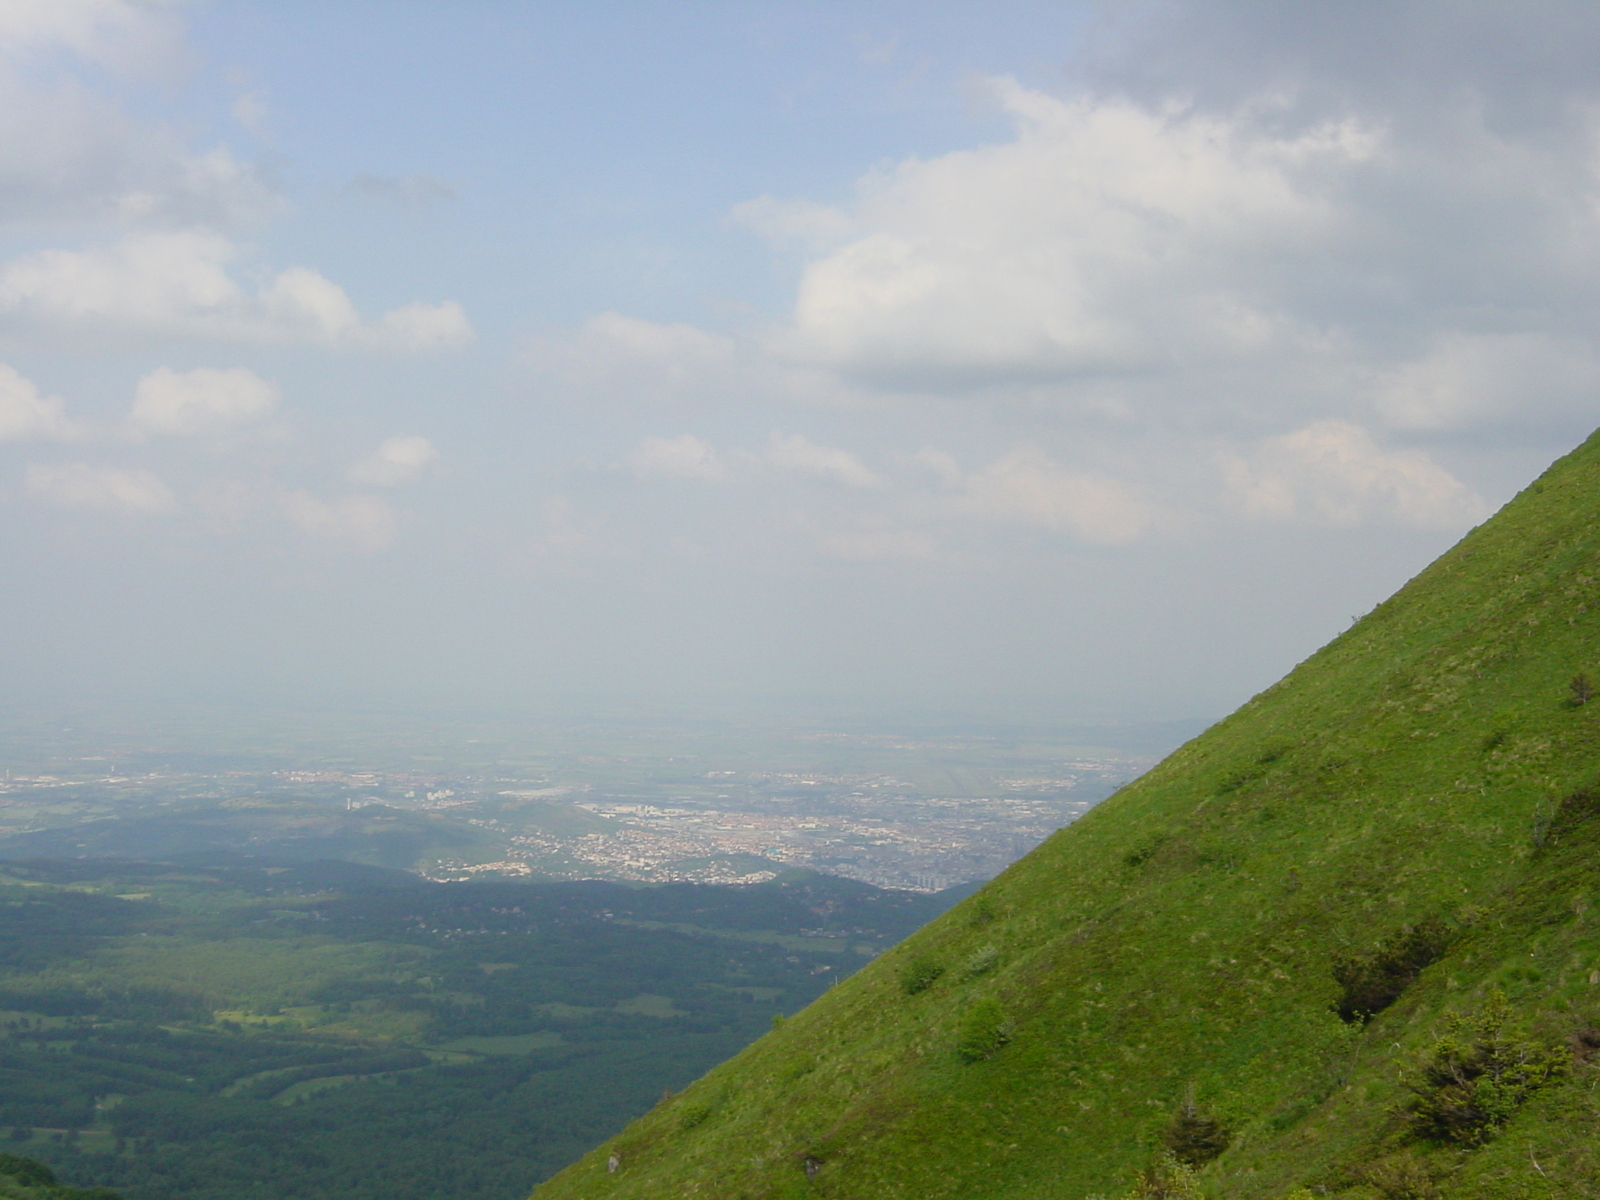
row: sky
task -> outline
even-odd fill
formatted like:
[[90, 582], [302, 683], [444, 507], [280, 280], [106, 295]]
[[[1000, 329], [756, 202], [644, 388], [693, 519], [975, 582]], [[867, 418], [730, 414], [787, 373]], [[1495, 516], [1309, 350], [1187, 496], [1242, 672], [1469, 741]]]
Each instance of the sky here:
[[1150, 719], [1221, 715], [1348, 626], [1600, 424], [1600, 7], [1533, 0], [1217, 0], [1211, 3], [371, 3], [0, 0], [0, 700], [9, 703], [204, 703], [554, 711], [580, 705], [1007, 712]]

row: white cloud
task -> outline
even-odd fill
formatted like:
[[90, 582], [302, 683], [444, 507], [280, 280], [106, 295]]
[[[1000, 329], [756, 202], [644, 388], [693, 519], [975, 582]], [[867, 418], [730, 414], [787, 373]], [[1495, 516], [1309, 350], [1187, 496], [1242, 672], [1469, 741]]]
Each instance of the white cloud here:
[[[9, 0], [0, 6], [0, 220], [22, 220], [55, 225], [78, 221], [110, 221], [122, 224], [200, 223], [217, 226], [259, 219], [281, 211], [284, 202], [256, 167], [238, 160], [225, 145], [200, 150], [188, 145], [183, 132], [159, 121], [131, 116], [124, 102], [87, 81], [105, 70], [129, 80], [167, 80], [190, 59], [178, 4], [124, 0]], [[85, 62], [97, 70], [82, 72]]]
[[1150, 528], [1156, 516], [1154, 508], [1125, 484], [1108, 476], [1063, 467], [1035, 447], [1022, 446], [969, 478], [958, 509], [992, 520], [1030, 524], [1068, 532], [1085, 541], [1101, 544], [1117, 544], [1132, 541]]
[[475, 334], [462, 307], [455, 301], [447, 301], [436, 305], [415, 302], [389, 312], [360, 331], [360, 340], [376, 349], [410, 351], [453, 349], [469, 344], [474, 340]]
[[1487, 518], [1491, 506], [1421, 451], [1382, 449], [1363, 428], [1343, 420], [1325, 419], [1285, 435], [1263, 439], [1248, 454], [1224, 456], [1223, 464], [1228, 486], [1245, 512], [1256, 517], [1337, 526], [1385, 522], [1426, 529], [1460, 529]]
[[178, 505], [170, 489], [152, 471], [98, 466], [79, 462], [64, 464], [31, 464], [25, 473], [24, 490], [30, 495], [46, 503], [63, 508], [123, 514], [158, 515], [172, 512]]
[[349, 474], [353, 482], [370, 486], [386, 487], [399, 485], [416, 478], [438, 458], [438, 451], [427, 438], [413, 435], [391, 437], [382, 442], [374, 453], [354, 466]]
[[280, 496], [280, 507], [289, 520], [304, 533], [323, 540], [349, 545], [366, 552], [374, 552], [385, 548], [393, 542], [397, 532], [397, 519], [393, 509], [381, 496], [354, 494], [325, 501], [307, 491], [297, 490]]
[[183, 26], [178, 14], [181, 4], [167, 0], [7, 0], [0, 8], [0, 53], [11, 58], [40, 50], [63, 48], [91, 62], [126, 73], [140, 74], [169, 67], [183, 56]]
[[1375, 391], [1375, 406], [1380, 417], [1392, 428], [1421, 431], [1454, 430], [1526, 416], [1530, 399], [1543, 409], [1590, 411], [1600, 384], [1600, 365], [1591, 346], [1541, 333], [1473, 334], [1454, 332], [1440, 336], [1425, 355], [1383, 371]]
[[143, 224], [192, 221], [225, 224], [262, 219], [281, 210], [283, 202], [254, 166], [240, 161], [223, 145], [204, 151], [189, 150], [171, 130], [132, 119], [117, 104], [70, 78], [48, 85], [22, 81], [0, 70], [0, 219], [58, 224], [83, 220]]
[[129, 423], [139, 433], [182, 436], [221, 435], [269, 417], [275, 409], [279, 394], [271, 384], [246, 368], [223, 369], [199, 368], [180, 373], [162, 366], [143, 377], [138, 383]]
[[798, 434], [788, 435], [773, 433], [763, 455], [766, 462], [784, 472], [807, 477], [825, 479], [854, 488], [879, 488], [884, 486], [884, 480], [868, 468], [855, 454], [839, 448], [819, 445]]
[[1172, 109], [1157, 111], [1115, 101], [1063, 101], [1000, 80], [999, 99], [1019, 124], [1015, 141], [914, 161], [869, 178], [850, 219], [863, 233], [809, 265], [799, 287], [792, 327], [778, 344], [788, 355], [895, 384], [944, 387], [1017, 379], [1057, 378], [1150, 365], [1179, 353], [1230, 356], [1286, 335], [1264, 280], [1282, 257], [1304, 258], [1306, 244], [1321, 245], [1339, 225], [1339, 213], [1323, 194], [1325, 175], [1372, 159], [1382, 139], [1349, 123], [1332, 123], [1292, 136], [1274, 136], [1246, 123]]
[[625, 460], [626, 465], [641, 479], [682, 479], [715, 482], [726, 478], [726, 472], [713, 445], [692, 435], [685, 434], [674, 438], [646, 437]]
[[121, 330], [143, 333], [264, 343], [301, 341], [333, 345], [350, 344], [402, 350], [424, 350], [459, 344], [472, 335], [463, 312], [452, 302], [437, 306], [410, 305], [365, 325], [343, 289], [308, 267], [283, 270], [253, 296], [232, 279], [227, 266], [240, 255], [233, 242], [217, 233], [190, 231], [131, 234], [112, 246], [83, 251], [46, 250], [15, 261], [0, 270], [0, 311], [60, 329]]
[[77, 435], [77, 427], [65, 414], [64, 403], [59, 397], [42, 397], [35, 385], [8, 365], [0, 363], [0, 440], [39, 438], [69, 439]]

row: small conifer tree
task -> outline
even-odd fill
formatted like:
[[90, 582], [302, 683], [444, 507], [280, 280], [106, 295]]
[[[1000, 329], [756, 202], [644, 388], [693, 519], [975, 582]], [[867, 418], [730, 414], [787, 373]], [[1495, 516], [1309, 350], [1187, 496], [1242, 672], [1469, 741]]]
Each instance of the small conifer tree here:
[[1569, 690], [1571, 702], [1574, 706], [1583, 706], [1592, 698], [1594, 690], [1592, 682], [1585, 672], [1578, 672], [1569, 683]]
[[1161, 1139], [1168, 1152], [1179, 1161], [1193, 1167], [1201, 1166], [1220, 1155], [1230, 1145], [1231, 1135], [1223, 1124], [1200, 1110], [1196, 1104], [1191, 1091], [1171, 1121], [1161, 1132]]

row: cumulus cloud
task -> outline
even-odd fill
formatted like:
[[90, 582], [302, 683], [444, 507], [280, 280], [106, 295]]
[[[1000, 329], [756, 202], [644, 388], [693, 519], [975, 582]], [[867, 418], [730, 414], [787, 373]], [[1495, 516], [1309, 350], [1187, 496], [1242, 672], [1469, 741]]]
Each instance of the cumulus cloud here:
[[[1157, 20], [1090, 74], [1099, 86], [1060, 97], [999, 79], [993, 93], [1016, 132], [992, 144], [878, 168], [861, 179], [854, 201], [834, 207], [763, 197], [734, 209], [736, 220], [807, 256], [790, 315], [762, 344], [774, 359], [839, 377], [858, 401], [886, 393], [937, 394], [984, 406], [1025, 404], [1036, 418], [1238, 435], [1283, 425], [1285, 411], [1425, 434], [1462, 434], [1495, 426], [1578, 430], [1600, 377], [1594, 332], [1600, 321], [1600, 86], [1568, 74], [1558, 86], [1533, 80], [1526, 112], [1489, 51], [1518, 21], [1473, 10], [1458, 38], [1452, 8], [1419, 2], [1362, 9], [1396, 36], [1385, 52], [1393, 76], [1378, 81], [1328, 19], [1288, 5], [1259, 20], [1256, 5], [1175, 3], [1158, 7], [1228, 64], [1202, 63]], [[1459, 67], [1419, 57], [1418, 29], [1465, 46], [1493, 82], [1493, 117], [1469, 87], [1430, 89], [1407, 73]], [[1600, 21], [1539, 4], [1532, 37], [1570, 65], [1559, 28], [1600, 53]], [[1260, 64], [1226, 43], [1240, 33], [1241, 45], [1264, 41]]]
[[473, 335], [464, 315], [452, 301], [439, 306], [411, 305], [365, 324], [343, 289], [312, 269], [297, 267], [280, 272], [253, 295], [231, 278], [227, 266], [240, 255], [234, 242], [218, 234], [194, 230], [131, 234], [111, 246], [82, 251], [48, 250], [29, 255], [0, 269], [0, 311], [55, 329], [107, 330], [263, 343], [306, 342], [403, 350], [427, 350], [462, 344]]
[[103, 0], [11, 0], [0, 7], [0, 220], [25, 220], [57, 225], [75, 220], [142, 224], [202, 223], [216, 225], [260, 219], [280, 211], [284, 202], [257, 167], [237, 159], [225, 145], [196, 150], [180, 132], [158, 121], [136, 118], [114, 97], [92, 87], [73, 67], [86, 63], [127, 79], [166, 78], [189, 57], [178, 4]]
[[170, 0], [10, 0], [0, 8], [0, 56], [17, 57], [39, 50], [61, 48], [98, 65], [126, 74], [147, 74], [168, 68], [184, 56], [181, 4]]
[[688, 434], [672, 438], [648, 436], [628, 456], [625, 462], [637, 477], [644, 479], [679, 479], [715, 482], [724, 479], [727, 473], [714, 447], [706, 441]]
[[396, 536], [398, 523], [394, 510], [383, 497], [365, 494], [357, 494], [324, 500], [305, 490], [295, 490], [280, 497], [280, 507], [291, 523], [310, 536], [333, 543], [347, 545], [365, 552], [375, 552], [389, 546]]
[[128, 424], [138, 433], [189, 437], [226, 434], [269, 417], [277, 407], [278, 392], [271, 384], [246, 368], [222, 369], [198, 368], [182, 373], [162, 366], [143, 377], [138, 383]]
[[1425, 529], [1457, 530], [1487, 518], [1491, 506], [1420, 450], [1385, 450], [1362, 428], [1344, 420], [1326, 419], [1285, 435], [1263, 439], [1247, 453], [1227, 455], [1222, 465], [1233, 496], [1247, 514], [1261, 518], [1338, 526], [1385, 522]]
[[239, 160], [226, 146], [190, 151], [171, 130], [132, 119], [119, 106], [70, 78], [48, 86], [26, 83], [0, 69], [0, 220], [24, 220], [59, 225], [68, 221], [112, 221], [120, 224], [231, 223], [257, 221], [281, 211], [283, 202], [256, 166]]
[[24, 479], [24, 492], [37, 499], [60, 508], [130, 515], [162, 515], [178, 508], [174, 495], [158, 476], [148, 470], [100, 466], [77, 462], [64, 464], [32, 464], [27, 468]]
[[1561, 414], [1592, 409], [1594, 396], [1600, 391], [1600, 364], [1591, 345], [1542, 333], [1481, 334], [1454, 332], [1440, 336], [1422, 356], [1383, 370], [1374, 389], [1375, 411], [1390, 428], [1419, 431], [1446, 431], [1527, 418], [1529, 404]]
[[839, 483], [852, 488], [881, 488], [886, 481], [869, 469], [855, 454], [839, 448], [819, 445], [801, 435], [773, 433], [763, 453], [765, 462], [785, 473]]
[[444, 350], [463, 346], [473, 341], [475, 334], [462, 307], [456, 301], [446, 301], [438, 304], [415, 302], [391, 311], [358, 331], [358, 340], [374, 348], [403, 351]]
[[414, 435], [391, 437], [382, 442], [374, 453], [358, 463], [351, 469], [350, 476], [353, 482], [369, 486], [390, 487], [411, 481], [423, 473], [438, 457], [438, 451], [427, 438]]
[[1293, 334], [1269, 294], [1283, 258], [1298, 259], [1338, 231], [1340, 215], [1325, 193], [1325, 177], [1371, 160], [1383, 146], [1379, 131], [1341, 120], [1283, 137], [1238, 120], [1087, 98], [1067, 102], [1001, 79], [996, 94], [1018, 125], [1013, 141], [906, 163], [868, 179], [849, 218], [859, 234], [808, 265], [799, 286], [792, 325], [778, 345], [793, 357], [887, 383], [924, 387], [959, 387], [1011, 380], [1062, 378], [1151, 366], [1179, 354], [1234, 355]]
[[1151, 526], [1155, 515], [1152, 505], [1138, 496], [1131, 487], [1111, 477], [1061, 466], [1036, 447], [1022, 446], [968, 478], [961, 508], [991, 520], [1032, 524], [1072, 534], [1083, 541], [1100, 544], [1118, 544], [1135, 540]]
[[77, 426], [66, 416], [64, 403], [59, 397], [43, 397], [35, 385], [8, 365], [0, 363], [0, 440], [17, 440], [33, 438], [67, 439], [77, 435]]

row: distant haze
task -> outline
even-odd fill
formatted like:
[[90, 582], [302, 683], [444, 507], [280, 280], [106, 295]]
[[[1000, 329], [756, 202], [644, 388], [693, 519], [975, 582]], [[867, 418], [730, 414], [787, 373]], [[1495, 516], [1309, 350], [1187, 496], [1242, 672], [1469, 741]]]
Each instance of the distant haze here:
[[507, 711], [896, 712], [1174, 719], [1223, 713], [1345, 628], [1600, 423], [1600, 8], [1564, 3], [753, 4], [421, 5], [11, 0], [0, 16], [0, 703], [22, 711], [101, 705]]

